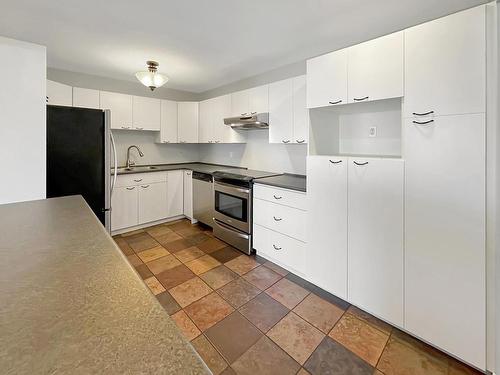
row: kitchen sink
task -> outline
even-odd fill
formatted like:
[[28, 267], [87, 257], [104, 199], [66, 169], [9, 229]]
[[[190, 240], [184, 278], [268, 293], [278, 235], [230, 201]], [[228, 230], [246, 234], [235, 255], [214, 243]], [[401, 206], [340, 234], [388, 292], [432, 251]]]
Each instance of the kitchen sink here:
[[119, 167], [118, 169], [118, 173], [123, 172], [141, 172], [149, 170], [156, 170], [159, 168], [155, 166], [134, 166], [132, 167]]

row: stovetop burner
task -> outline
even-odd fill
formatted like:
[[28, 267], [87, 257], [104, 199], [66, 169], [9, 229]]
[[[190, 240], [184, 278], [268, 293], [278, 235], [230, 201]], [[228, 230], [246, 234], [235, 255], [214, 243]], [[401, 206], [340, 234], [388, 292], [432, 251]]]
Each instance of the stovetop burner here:
[[213, 175], [215, 181], [217, 181], [240, 186], [250, 186], [251, 182], [256, 179], [275, 176], [281, 175], [281, 173], [276, 173], [263, 171], [251, 170], [245, 170], [243, 169], [236, 172], [234, 170], [230, 171], [225, 171], [223, 170], [214, 172]]

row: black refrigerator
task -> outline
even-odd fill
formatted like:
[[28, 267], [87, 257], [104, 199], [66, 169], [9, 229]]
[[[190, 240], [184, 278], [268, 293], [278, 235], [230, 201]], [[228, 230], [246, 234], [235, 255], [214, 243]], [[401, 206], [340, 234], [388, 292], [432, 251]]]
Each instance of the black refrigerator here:
[[111, 197], [114, 180], [111, 175], [111, 161], [116, 164], [115, 150], [114, 143], [110, 127], [110, 110], [105, 110], [69, 107], [47, 105], [46, 135], [47, 139], [46, 176], [47, 198], [75, 195], [82, 195], [97, 217], [110, 233], [111, 229]]

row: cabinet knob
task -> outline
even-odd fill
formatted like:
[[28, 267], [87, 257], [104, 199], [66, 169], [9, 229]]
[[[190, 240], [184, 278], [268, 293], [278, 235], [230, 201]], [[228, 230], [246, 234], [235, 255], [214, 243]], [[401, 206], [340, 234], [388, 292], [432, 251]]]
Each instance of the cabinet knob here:
[[413, 112], [413, 115], [418, 116], [425, 116], [429, 115], [434, 114], [434, 111], [429, 111], [427, 112], [421, 113]]
[[276, 221], [282, 221], [282, 218], [281, 218], [274, 216], [273, 215], [273, 219]]
[[360, 163], [356, 161], [353, 161], [354, 164], [359, 166], [363, 166], [369, 164], [369, 162], [364, 162]]
[[282, 196], [278, 196], [274, 195], [272, 196], [277, 200], [283, 199], [282, 198]]
[[300, 144], [300, 143], [304, 143], [306, 141], [303, 139], [301, 140], [296, 140], [296, 142]]
[[282, 250], [282, 247], [279, 247], [274, 244], [273, 245], [274, 249], [277, 250]]
[[369, 99], [369, 96], [365, 96], [367, 97], [357, 98], [353, 98], [353, 100], [358, 102], [359, 101], [363, 101]]
[[342, 100], [337, 100], [339, 101], [329, 101], [329, 104], [334, 105], [342, 103]]
[[289, 140], [282, 140], [282, 143], [287, 144], [291, 141]]
[[140, 182], [143, 180], [141, 179], [134, 179], [134, 182]]

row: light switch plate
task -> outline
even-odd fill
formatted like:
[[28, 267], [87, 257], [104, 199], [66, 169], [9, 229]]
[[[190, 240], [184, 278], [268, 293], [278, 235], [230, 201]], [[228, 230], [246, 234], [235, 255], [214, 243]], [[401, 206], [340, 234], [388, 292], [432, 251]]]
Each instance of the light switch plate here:
[[376, 137], [377, 135], [377, 127], [375, 126], [373, 126], [369, 128], [369, 137]]

